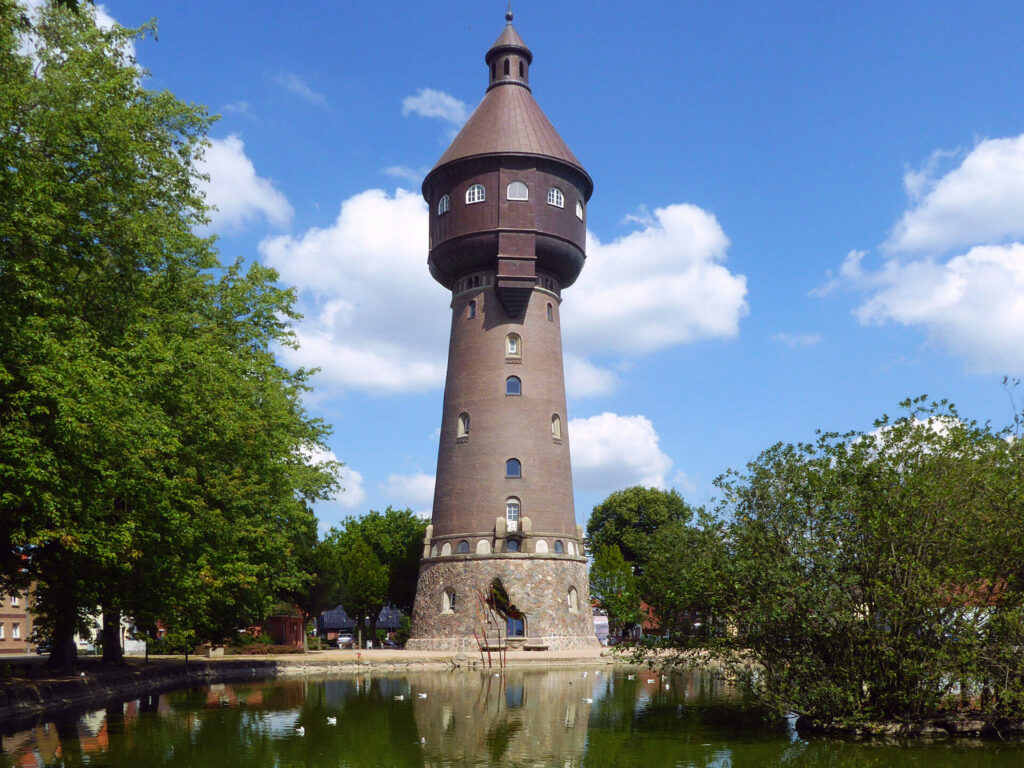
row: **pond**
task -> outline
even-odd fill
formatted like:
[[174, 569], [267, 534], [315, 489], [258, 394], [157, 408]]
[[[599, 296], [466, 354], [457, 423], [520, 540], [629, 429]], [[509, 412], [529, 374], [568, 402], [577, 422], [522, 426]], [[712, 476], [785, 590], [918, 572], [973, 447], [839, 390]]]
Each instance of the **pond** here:
[[424, 672], [405, 674], [376, 672], [350, 676], [211, 686], [132, 700], [90, 712], [59, 718], [1, 738], [0, 766], [93, 766], [158, 768], [162, 766], [362, 768], [419, 766], [616, 766], [727, 768], [745, 766], [859, 766], [950, 768], [958, 766], [1005, 768], [1024, 765], [1024, 746], [1020, 743], [947, 740], [886, 745], [818, 737], [804, 739], [791, 729], [765, 729], [749, 716], [737, 695], [721, 681], [696, 672], [668, 677], [642, 670], [606, 667], [491, 671]]

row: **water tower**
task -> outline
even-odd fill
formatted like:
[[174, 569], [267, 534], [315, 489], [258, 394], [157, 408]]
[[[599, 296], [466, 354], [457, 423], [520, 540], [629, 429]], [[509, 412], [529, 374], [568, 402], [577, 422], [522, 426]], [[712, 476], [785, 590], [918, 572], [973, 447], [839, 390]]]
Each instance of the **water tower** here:
[[486, 55], [488, 87], [481, 103], [423, 182], [422, 191], [429, 208], [429, 267], [431, 275], [451, 292], [452, 320], [432, 519], [425, 541], [408, 647], [418, 649], [475, 650], [483, 633], [498, 626], [509, 647], [567, 648], [596, 646], [581, 528], [575, 524], [560, 329], [560, 296], [577, 278], [585, 262], [586, 205], [594, 187], [591, 179], [534, 100], [530, 85], [531, 52], [514, 29], [510, 11], [503, 31]]

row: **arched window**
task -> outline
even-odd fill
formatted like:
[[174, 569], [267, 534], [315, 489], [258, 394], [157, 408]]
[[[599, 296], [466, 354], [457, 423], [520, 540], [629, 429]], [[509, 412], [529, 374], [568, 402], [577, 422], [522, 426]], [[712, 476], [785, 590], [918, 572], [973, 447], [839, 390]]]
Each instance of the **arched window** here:
[[553, 439], [561, 439], [562, 435], [560, 418], [558, 414], [553, 414], [551, 420], [551, 431]]
[[511, 333], [506, 336], [506, 348], [505, 352], [507, 357], [521, 357], [521, 337], [515, 333]]
[[519, 378], [515, 376], [511, 376], [506, 379], [506, 385], [505, 394], [508, 396], [521, 396], [521, 382]]
[[466, 203], [469, 204], [484, 202], [486, 195], [484, 186], [480, 184], [473, 184], [466, 190]]
[[476, 551], [477, 554], [489, 554], [491, 550], [490, 542], [486, 539], [481, 539], [477, 542]]
[[570, 587], [567, 594], [567, 599], [569, 611], [572, 613], [578, 613], [578, 594], [575, 587]]
[[547, 305], [547, 321], [553, 321], [553, 306], [550, 302]]
[[510, 75], [510, 61], [506, 58], [504, 61], [503, 71], [506, 76]]
[[508, 539], [506, 543], [506, 550], [509, 552], [518, 552], [520, 548], [520, 543], [518, 539]]
[[469, 543], [467, 540], [462, 540], [458, 542], [456, 550], [456, 554], [468, 554], [470, 550]]
[[525, 75], [525, 69], [524, 62], [520, 60], [519, 65], [519, 77], [524, 79]]
[[565, 547], [563, 541], [557, 539], [554, 543], [554, 552], [556, 553], [563, 554], [565, 551]]
[[441, 556], [449, 556], [452, 552], [451, 543], [446, 541], [442, 544], [441, 551]]
[[475, 318], [476, 314], [476, 300], [472, 300], [468, 303], [467, 310], [467, 319]]
[[456, 606], [457, 600], [455, 590], [448, 588], [450, 589], [445, 589], [442, 595], [442, 614], [449, 614], [453, 613]]
[[447, 193], [441, 197], [439, 202], [437, 211], [438, 215], [442, 215], [446, 213], [450, 210], [450, 197]]
[[511, 532], [518, 530], [518, 523], [520, 516], [520, 503], [519, 499], [512, 497], [506, 500], [506, 518], [507, 530]]
[[520, 478], [522, 474], [521, 462], [515, 458], [511, 458], [506, 461], [505, 477], [510, 478]]
[[548, 204], [560, 208], [564, 208], [564, 196], [561, 190], [557, 187], [553, 187], [548, 190], [547, 200]]
[[470, 415], [466, 412], [464, 412], [459, 415], [457, 425], [457, 437], [466, 437], [469, 435], [470, 427]]
[[529, 191], [527, 185], [520, 181], [512, 181], [507, 188], [507, 199], [511, 201], [527, 201], [529, 198]]
[[584, 207], [582, 201], [578, 200], [576, 202], [576, 215], [578, 219], [583, 220], [584, 218]]

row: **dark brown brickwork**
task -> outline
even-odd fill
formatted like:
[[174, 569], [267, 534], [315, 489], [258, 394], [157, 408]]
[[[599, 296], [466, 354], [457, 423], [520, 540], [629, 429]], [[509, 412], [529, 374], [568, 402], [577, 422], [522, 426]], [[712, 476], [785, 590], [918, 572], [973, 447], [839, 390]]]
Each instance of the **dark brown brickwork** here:
[[[527, 612], [530, 638], [554, 648], [596, 645], [581, 532], [575, 522], [559, 317], [560, 292], [576, 280], [585, 262], [585, 215], [577, 215], [591, 195], [592, 181], [534, 101], [527, 82], [532, 55], [509, 23], [488, 55], [488, 93], [422, 185], [429, 208], [429, 268], [433, 277], [452, 291], [452, 324], [439, 446], [432, 523], [428, 529], [413, 616], [411, 647], [427, 649], [472, 649], [484, 614], [481, 601], [494, 577], [501, 578], [517, 606]], [[516, 182], [526, 186], [527, 199], [508, 199], [508, 186]], [[466, 191], [476, 184], [484, 186], [485, 200], [467, 203]], [[507, 522], [505, 505], [514, 498], [519, 504], [519, 522]], [[445, 590], [461, 596], [454, 611], [443, 611]], [[507, 476], [508, 460], [517, 459], [522, 468], [518, 476]], [[518, 392], [508, 392], [508, 377], [518, 378]], [[517, 336], [517, 349], [510, 351], [506, 342], [510, 334]], [[570, 588], [578, 605], [571, 611], [567, 600]], [[459, 420], [465, 413], [469, 419], [468, 435]], [[552, 434], [552, 417], [558, 417], [559, 434]], [[450, 197], [445, 211], [438, 213], [443, 196]]]

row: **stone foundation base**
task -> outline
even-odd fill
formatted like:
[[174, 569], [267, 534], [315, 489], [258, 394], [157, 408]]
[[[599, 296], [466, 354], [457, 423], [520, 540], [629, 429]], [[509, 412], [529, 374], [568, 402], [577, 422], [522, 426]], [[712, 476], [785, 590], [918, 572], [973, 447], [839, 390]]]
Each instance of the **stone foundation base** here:
[[429, 559], [422, 562], [412, 617], [411, 637], [405, 647], [416, 650], [477, 651], [485, 629], [494, 625], [488, 625], [489, 613], [484, 602], [494, 578], [500, 578], [512, 602], [526, 617], [525, 638], [509, 638], [508, 649], [545, 647], [550, 650], [599, 647], [591, 611], [586, 559], [567, 555], [505, 554], [486, 557], [476, 555]]

